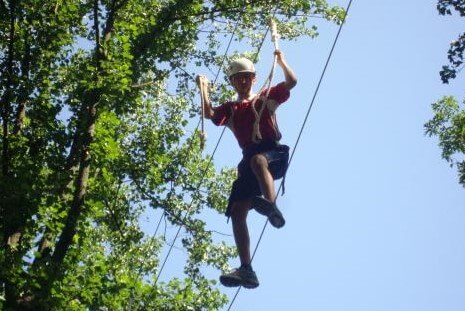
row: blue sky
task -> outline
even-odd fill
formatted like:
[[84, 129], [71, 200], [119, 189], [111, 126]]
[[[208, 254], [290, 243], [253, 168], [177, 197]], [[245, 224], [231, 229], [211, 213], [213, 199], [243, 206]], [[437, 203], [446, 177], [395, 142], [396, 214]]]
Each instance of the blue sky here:
[[[462, 100], [465, 92], [465, 72], [448, 85], [442, 85], [438, 71], [446, 62], [449, 43], [465, 30], [464, 18], [438, 16], [435, 0], [398, 0], [382, 1], [354, 0], [350, 13], [288, 173], [285, 195], [278, 198], [278, 203], [286, 218], [286, 226], [279, 230], [268, 225], [253, 264], [261, 284], [256, 290], [242, 289], [231, 310], [399, 311], [464, 311], [465, 304], [465, 189], [458, 184], [456, 170], [443, 160], [436, 138], [425, 137], [423, 125], [432, 117], [431, 103], [445, 95], [453, 95]], [[291, 42], [280, 42], [280, 46], [297, 74], [299, 81], [288, 102], [277, 110], [284, 143], [293, 147], [337, 29], [335, 25], [317, 21], [320, 25], [320, 36], [314, 40], [306, 38]], [[227, 131], [215, 156], [216, 167], [233, 166], [240, 160], [240, 150], [231, 133]], [[268, 73], [272, 59], [272, 44], [263, 46], [258, 70], [263, 74], [258, 87]], [[265, 219], [253, 212], [249, 218], [252, 247], [256, 244]], [[230, 233], [231, 229], [222, 216], [209, 217], [209, 229]], [[208, 148], [212, 148], [220, 135], [221, 129], [208, 124]], [[181, 265], [174, 254], [170, 260], [168, 277]], [[221, 289], [232, 298], [236, 289]], [[225, 240], [233, 244], [232, 237], [219, 236]], [[341, 6], [346, 6], [348, 1], [337, 1]], [[278, 69], [276, 81], [283, 79]], [[238, 266], [238, 260], [233, 260], [231, 266]]]
[[[458, 184], [456, 173], [441, 157], [436, 139], [424, 136], [423, 124], [432, 116], [430, 104], [444, 95], [451, 94], [463, 99], [465, 86], [463, 75], [448, 85], [441, 85], [438, 72], [446, 60], [447, 45], [465, 30], [463, 19], [439, 16], [435, 8], [437, 1], [377, 1], [355, 0], [306, 127], [288, 175], [286, 194], [277, 200], [288, 221], [281, 231], [268, 226], [253, 264], [262, 285], [256, 290], [241, 290], [231, 310], [316, 310], [320, 311], [355, 310], [360, 311], [411, 310], [465, 310], [465, 189]], [[300, 79], [289, 102], [277, 112], [285, 143], [294, 144], [337, 28], [323, 23], [317, 40], [304, 39], [294, 42], [281, 42], [281, 46]], [[231, 134], [227, 133], [216, 156], [218, 166], [239, 160], [231, 159], [229, 146], [236, 146]], [[252, 244], [256, 242], [264, 221], [258, 214], [250, 217]], [[261, 70], [267, 74], [270, 61], [266, 61], [266, 53], [272, 50], [271, 45], [263, 48]], [[218, 219], [217, 230], [227, 232], [229, 226]], [[208, 131], [213, 138], [217, 129], [213, 128]], [[225, 289], [231, 297], [236, 291]]]

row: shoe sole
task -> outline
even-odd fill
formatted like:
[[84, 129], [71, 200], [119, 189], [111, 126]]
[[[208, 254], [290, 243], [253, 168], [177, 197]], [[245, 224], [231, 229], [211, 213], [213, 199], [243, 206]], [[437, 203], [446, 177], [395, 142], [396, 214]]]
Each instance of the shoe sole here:
[[249, 289], [253, 289], [259, 286], [259, 283], [244, 283], [241, 285], [245, 288]]
[[257, 282], [244, 282], [241, 280], [240, 279], [223, 276], [220, 276], [220, 282], [223, 286], [228, 287], [235, 287], [242, 286], [245, 288], [249, 289], [253, 289], [259, 286], [259, 283]]
[[261, 214], [267, 217], [270, 222], [274, 227], [279, 228], [283, 227], [285, 224], [285, 220], [282, 214], [276, 206], [277, 205], [273, 204], [265, 199], [260, 197], [254, 197], [253, 200], [253, 206], [256, 211]]
[[225, 286], [228, 287], [237, 287], [242, 285], [241, 282], [242, 281], [238, 279], [225, 276], [220, 276], [220, 283]]

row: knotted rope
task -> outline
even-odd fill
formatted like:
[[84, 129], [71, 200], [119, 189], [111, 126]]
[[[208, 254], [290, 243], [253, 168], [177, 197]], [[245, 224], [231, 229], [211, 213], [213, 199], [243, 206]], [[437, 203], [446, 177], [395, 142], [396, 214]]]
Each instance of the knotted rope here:
[[[272, 66], [270, 73], [267, 78], [263, 86], [257, 96], [256, 95], [251, 104], [253, 112], [255, 116], [255, 121], [253, 125], [252, 140], [255, 144], [262, 140], [262, 136], [260, 132], [260, 123], [261, 117], [265, 107], [267, 106], [267, 101], [271, 87], [272, 82], [277, 61], [277, 56], [275, 53]], [[274, 48], [275, 52], [279, 50], [278, 42], [280, 37], [277, 31], [276, 23], [273, 18], [270, 21], [271, 35], [271, 39], [274, 44]], [[258, 99], [262, 101], [261, 109], [257, 112], [255, 105]], [[265, 96], [259, 96], [264, 92], [265, 88], [267, 90]]]
[[206, 102], [205, 104], [204, 91], [204, 87], [203, 83], [200, 83], [199, 85], [200, 89], [201, 107], [201, 121], [200, 140], [200, 148], [203, 149], [204, 149], [206, 140], [206, 133], [204, 129], [205, 109], [204, 109]]

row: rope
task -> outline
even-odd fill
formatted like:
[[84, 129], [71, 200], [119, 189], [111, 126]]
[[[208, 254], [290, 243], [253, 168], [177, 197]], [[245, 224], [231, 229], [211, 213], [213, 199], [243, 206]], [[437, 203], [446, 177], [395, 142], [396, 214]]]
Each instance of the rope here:
[[205, 103], [205, 100], [203, 90], [203, 84], [200, 84], [200, 88], [201, 106], [201, 122], [200, 141], [200, 148], [203, 150], [205, 146], [206, 138], [206, 133], [204, 127], [205, 111], [204, 107]]
[[[260, 131], [260, 122], [262, 114], [266, 105], [266, 100], [268, 99], [275, 70], [277, 61], [277, 55], [274, 55], [272, 67], [268, 76], [263, 86], [260, 91], [255, 97], [252, 102], [251, 105], [255, 118], [254, 125], [253, 123], [252, 141], [255, 143], [259, 143], [262, 139]], [[278, 48], [279, 35], [277, 31], [276, 24], [273, 18], [270, 21], [270, 25], [268, 29], [272, 28], [271, 29], [271, 38], [274, 45], [274, 51], [276, 51], [280, 48]], [[255, 104], [260, 97], [262, 104], [259, 112], [256, 111]], [[267, 90], [264, 97], [259, 95], [265, 90]]]
[[[344, 16], [335, 38], [328, 56], [326, 62], [313, 96], [302, 125], [300, 131], [289, 160], [288, 167], [289, 168], [295, 153], [297, 147], [299, 143], [304, 129], [313, 106], [321, 84], [326, 72], [327, 68], [332, 57], [333, 52], [337, 43], [345, 21], [353, 0], [349, 0]], [[269, 221], [267, 219], [264, 225], [256, 245], [252, 254], [251, 261], [253, 261], [265, 231], [267, 225]], [[238, 287], [234, 296], [227, 310], [229, 311], [234, 303], [242, 287]], [[283, 185], [281, 181], [275, 200], [275, 202], [279, 192]]]

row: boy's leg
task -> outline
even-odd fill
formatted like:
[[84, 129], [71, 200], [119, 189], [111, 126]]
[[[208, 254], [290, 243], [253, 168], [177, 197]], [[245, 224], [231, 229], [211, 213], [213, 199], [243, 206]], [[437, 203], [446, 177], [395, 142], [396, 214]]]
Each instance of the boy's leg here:
[[250, 245], [250, 241], [246, 219], [248, 212], [251, 207], [251, 199], [246, 200], [233, 202], [231, 213], [232, 223], [234, 236], [240, 259], [241, 265], [238, 269], [236, 269], [229, 273], [220, 276], [220, 281], [223, 285], [228, 287], [243, 286], [246, 288], [256, 288], [259, 284], [257, 277], [251, 266]]
[[237, 201], [233, 203], [231, 214], [232, 224], [234, 237], [238, 251], [241, 265], [250, 265], [251, 260], [250, 253], [250, 239], [247, 224], [247, 218], [248, 212], [251, 207], [251, 200], [249, 199], [247, 200]]
[[274, 180], [269, 170], [267, 158], [261, 154], [257, 154], [252, 157], [250, 161], [250, 166], [252, 170], [256, 177], [263, 195], [268, 201], [273, 202], [275, 201], [276, 193], [275, 194]]
[[258, 196], [253, 199], [253, 204], [256, 211], [268, 217], [269, 221], [274, 227], [279, 228], [284, 227], [285, 221], [281, 213], [275, 203], [276, 195], [274, 185], [274, 179], [270, 171], [267, 158], [261, 154], [257, 154], [250, 159], [250, 166], [258, 182], [263, 195], [265, 199]]

